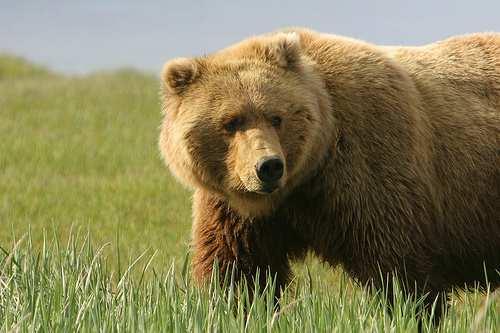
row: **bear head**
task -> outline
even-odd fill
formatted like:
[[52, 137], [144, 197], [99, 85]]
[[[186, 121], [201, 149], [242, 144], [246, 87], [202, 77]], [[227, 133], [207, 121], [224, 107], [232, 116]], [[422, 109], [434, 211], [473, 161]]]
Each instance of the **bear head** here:
[[315, 70], [315, 65], [302, 49], [299, 34], [291, 32], [254, 37], [209, 56], [194, 58], [180, 58], [166, 62], [162, 74], [162, 89], [163, 117], [159, 146], [168, 167], [179, 180], [190, 187], [206, 190], [227, 201], [228, 205], [243, 215], [253, 217], [270, 213], [290, 191], [308, 175], [318, 162], [331, 135], [329, 98], [320, 75]]

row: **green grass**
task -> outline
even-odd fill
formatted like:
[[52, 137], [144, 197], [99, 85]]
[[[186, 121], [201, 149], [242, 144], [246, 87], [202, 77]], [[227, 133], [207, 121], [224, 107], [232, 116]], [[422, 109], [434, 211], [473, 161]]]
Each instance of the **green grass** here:
[[[77, 232], [63, 245], [55, 237], [36, 250], [29, 234], [9, 251], [4, 251], [0, 256], [0, 330], [63, 332], [79, 330], [84, 331], [147, 331], [198, 332], [202, 331], [297, 332], [359, 332], [399, 332], [416, 331], [418, 326], [416, 319], [418, 301], [406, 300], [398, 293], [395, 299], [394, 317], [390, 317], [386, 311], [384, 298], [353, 286], [350, 280], [342, 274], [334, 287], [319, 276], [300, 276], [292, 288], [284, 293], [279, 310], [273, 307], [273, 284], [271, 278], [262, 294], [249, 302], [247, 286], [235, 286], [230, 275], [224, 279], [224, 287], [220, 288], [217, 278], [213, 278], [209, 287], [201, 289], [192, 287], [186, 265], [177, 266], [173, 263], [158, 271], [151, 267], [156, 252], [137, 253], [137, 257], [128, 265], [121, 268], [111, 267], [106, 255], [109, 245], [93, 250], [89, 235], [81, 238]], [[498, 294], [494, 294], [483, 300], [480, 294], [474, 293], [465, 296], [460, 307], [453, 307], [443, 321], [440, 330], [454, 332], [484, 331], [492, 332], [499, 328], [500, 320], [497, 310], [499, 303]], [[430, 328], [426, 317], [424, 321], [425, 331]]]
[[[396, 298], [395, 317], [388, 317], [383, 299], [357, 286], [339, 270], [333, 271], [312, 259], [295, 267], [297, 278], [283, 296], [280, 310], [270, 307], [272, 292], [266, 291], [252, 302], [245, 300], [246, 290], [235, 291], [229, 278], [223, 291], [215, 281], [209, 288], [199, 289], [192, 286], [187, 267], [191, 212], [188, 192], [181, 188], [162, 164], [157, 147], [160, 118], [157, 77], [132, 70], [97, 73], [81, 77], [63, 76], [15, 57], [0, 55], [0, 284], [0, 330], [5, 331], [212, 331], [278, 331], [282, 332], [329, 331], [404, 332], [417, 330], [415, 315], [418, 301]], [[500, 302], [498, 293], [483, 295], [475, 292], [454, 294], [451, 308], [439, 330], [445, 332], [500, 331]]]

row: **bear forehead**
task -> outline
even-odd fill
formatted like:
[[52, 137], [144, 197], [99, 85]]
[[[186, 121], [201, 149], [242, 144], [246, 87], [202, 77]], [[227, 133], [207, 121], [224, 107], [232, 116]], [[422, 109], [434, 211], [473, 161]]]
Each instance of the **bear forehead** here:
[[225, 88], [231, 87], [233, 89], [239, 88], [262, 87], [267, 84], [275, 84], [279, 82], [283, 75], [282, 71], [271, 66], [263, 64], [259, 64], [237, 61], [228, 61], [223, 63], [218, 63], [212, 66], [208, 65], [201, 74], [201, 83], [212, 87], [215, 86], [222, 86]]
[[254, 104], [271, 103], [274, 101], [284, 99], [284, 95], [295, 90], [292, 83], [286, 82], [284, 78], [278, 74], [261, 68], [249, 67], [240, 67], [234, 68], [228, 67], [224, 70], [218, 69], [205, 73], [197, 84], [192, 89], [190, 96], [207, 100], [212, 103], [223, 102], [230, 100], [236, 100], [245, 103], [250, 102]]
[[238, 86], [238, 82], [231, 86], [230, 82], [225, 82], [224, 84], [217, 86], [217, 89], [207, 89], [202, 93], [195, 94], [195, 98], [191, 100], [190, 105], [196, 107], [200, 112], [206, 108], [213, 110], [215, 114], [228, 113], [265, 112], [287, 108], [293, 100], [285, 97], [276, 87], [272, 88], [255, 85], [246, 85], [243, 83]]

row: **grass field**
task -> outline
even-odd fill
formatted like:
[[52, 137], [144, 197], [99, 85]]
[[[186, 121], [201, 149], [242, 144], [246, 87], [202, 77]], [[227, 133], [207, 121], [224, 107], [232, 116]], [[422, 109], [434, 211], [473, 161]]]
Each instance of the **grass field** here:
[[[17, 58], [0, 56], [0, 324], [2, 331], [192, 331], [278, 331], [282, 332], [327, 331], [404, 332], [417, 330], [416, 301], [397, 298], [394, 317], [389, 317], [384, 308], [383, 299], [355, 285], [339, 270], [333, 272], [313, 259], [295, 267], [297, 278], [283, 296], [280, 311], [274, 311], [270, 305], [272, 292], [265, 292], [248, 305], [245, 299], [245, 289], [235, 293], [229, 277], [223, 292], [215, 281], [210, 288], [201, 290], [191, 286], [187, 258], [190, 229], [190, 210], [189, 193], [178, 185], [162, 164], [156, 144], [160, 119], [157, 77], [130, 70], [97, 73], [81, 77], [70, 77], [56, 74]], [[451, 300], [452, 306], [438, 330], [445, 332], [500, 331], [500, 298], [497, 293], [484, 295], [476, 292], [454, 294]]]

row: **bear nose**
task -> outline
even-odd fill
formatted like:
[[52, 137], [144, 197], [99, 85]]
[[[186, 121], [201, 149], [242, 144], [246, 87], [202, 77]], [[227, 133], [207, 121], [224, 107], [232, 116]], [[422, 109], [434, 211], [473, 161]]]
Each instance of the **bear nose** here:
[[284, 166], [282, 161], [279, 157], [275, 156], [269, 157], [264, 157], [257, 163], [256, 168], [257, 174], [259, 179], [265, 183], [270, 183], [278, 181], [282, 177], [283, 173]]

